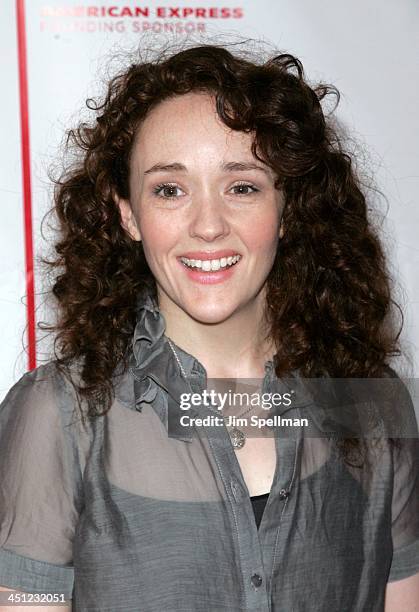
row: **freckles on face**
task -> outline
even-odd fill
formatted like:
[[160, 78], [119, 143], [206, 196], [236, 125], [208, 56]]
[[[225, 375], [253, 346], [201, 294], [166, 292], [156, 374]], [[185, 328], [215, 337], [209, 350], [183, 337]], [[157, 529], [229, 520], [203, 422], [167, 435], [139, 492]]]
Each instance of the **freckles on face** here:
[[[216, 113], [214, 100], [207, 94], [192, 93], [169, 99], [159, 104], [147, 117], [139, 128], [133, 149], [130, 178], [130, 189], [134, 211], [142, 233], [143, 242], [160, 235], [162, 228], [155, 225], [155, 220], [160, 219], [164, 226], [166, 236], [182, 231], [183, 211], [186, 201], [190, 209], [183, 214], [190, 219], [192, 206], [211, 204], [228, 181], [219, 181], [221, 161], [237, 160], [254, 162], [258, 166], [263, 166], [251, 153], [252, 136], [246, 133], [233, 131], [223, 124]], [[281, 194], [273, 188], [273, 172], [266, 167], [270, 175], [265, 175], [257, 171], [231, 173], [231, 182], [252, 182], [257, 179], [258, 187], [264, 191], [258, 199], [263, 201], [263, 206], [248, 207], [247, 215], [240, 208], [235, 209], [234, 220], [252, 237], [255, 233], [262, 241], [265, 234], [269, 235], [269, 228], [278, 223], [278, 212], [281, 207]], [[178, 201], [155, 197], [154, 188], [160, 183], [181, 184], [177, 189]], [[174, 170], [148, 172], [160, 165], [169, 166], [175, 165]], [[181, 193], [187, 187], [188, 194]], [[178, 169], [180, 163], [184, 168]]]
[[[275, 178], [271, 169], [254, 157], [251, 151], [252, 138], [250, 134], [231, 130], [221, 122], [216, 112], [213, 98], [206, 94], [192, 93], [165, 100], [152, 110], [139, 128], [131, 157], [130, 182], [131, 204], [141, 237], [146, 258], [159, 286], [175, 301], [185, 307], [192, 307], [188, 300], [193, 299], [195, 304], [204, 303], [211, 309], [211, 301], [223, 297], [225, 310], [247, 300], [259, 290], [271, 268], [276, 252], [282, 208], [282, 196], [274, 187]], [[187, 253], [219, 254], [220, 262], [223, 250], [238, 253], [241, 257], [228, 280], [210, 285], [197, 282], [185, 270], [179, 259]]]

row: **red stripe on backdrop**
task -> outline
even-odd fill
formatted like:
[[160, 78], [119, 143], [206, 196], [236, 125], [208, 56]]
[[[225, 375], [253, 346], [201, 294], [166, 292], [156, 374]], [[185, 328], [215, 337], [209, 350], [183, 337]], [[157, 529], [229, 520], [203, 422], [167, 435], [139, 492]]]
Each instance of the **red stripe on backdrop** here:
[[24, 220], [25, 254], [26, 287], [27, 303], [27, 330], [28, 352], [28, 370], [36, 368], [36, 344], [35, 311], [34, 265], [33, 250], [32, 207], [30, 151], [29, 116], [28, 89], [27, 56], [26, 39], [25, 12], [24, 0], [16, 0], [17, 36], [19, 80], [20, 116], [21, 130], [21, 153]]

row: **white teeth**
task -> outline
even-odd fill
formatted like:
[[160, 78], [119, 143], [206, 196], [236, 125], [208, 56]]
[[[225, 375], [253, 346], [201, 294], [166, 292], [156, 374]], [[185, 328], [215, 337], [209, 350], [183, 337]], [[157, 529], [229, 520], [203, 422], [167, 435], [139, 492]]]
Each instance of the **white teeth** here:
[[183, 263], [187, 266], [193, 268], [199, 268], [206, 272], [211, 271], [217, 271], [221, 268], [233, 265], [238, 262], [241, 258], [241, 256], [237, 254], [237, 255], [228, 257], [224, 257], [220, 259], [206, 260], [193, 259], [189, 259], [185, 257], [180, 258]]

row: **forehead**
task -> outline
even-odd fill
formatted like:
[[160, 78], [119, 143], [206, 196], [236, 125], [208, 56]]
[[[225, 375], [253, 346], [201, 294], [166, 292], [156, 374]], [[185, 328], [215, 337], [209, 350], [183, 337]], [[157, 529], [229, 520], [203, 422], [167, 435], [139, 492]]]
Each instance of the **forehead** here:
[[[243, 160], [255, 160], [250, 148], [254, 137], [251, 134], [232, 130], [223, 123], [217, 114], [214, 97], [207, 93], [194, 92], [187, 94], [173, 97], [163, 101], [150, 111], [140, 126], [137, 132], [133, 150], [133, 156], [139, 162], [147, 163], [160, 161], [164, 157], [166, 161], [176, 155], [176, 161], [194, 160], [196, 156], [207, 157], [209, 162], [213, 157], [222, 157], [239, 154]], [[178, 159], [181, 155], [184, 160]]]

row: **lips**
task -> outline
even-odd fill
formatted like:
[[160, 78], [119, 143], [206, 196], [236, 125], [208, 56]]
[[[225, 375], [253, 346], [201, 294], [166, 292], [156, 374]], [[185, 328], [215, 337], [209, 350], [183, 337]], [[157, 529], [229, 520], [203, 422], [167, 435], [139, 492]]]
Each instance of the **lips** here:
[[[241, 255], [232, 250], [206, 252], [198, 251], [190, 252], [177, 258], [181, 266], [188, 276], [190, 280], [202, 284], [210, 284], [219, 283], [228, 280], [232, 275], [235, 268], [239, 263], [241, 259]], [[214, 256], [218, 253], [218, 259]]]
[[183, 253], [177, 258], [184, 257], [188, 259], [208, 260], [215, 259], [220, 259], [224, 257], [228, 257], [241, 254], [238, 251], [230, 249], [223, 249], [225, 250], [209, 251], [191, 251]]

